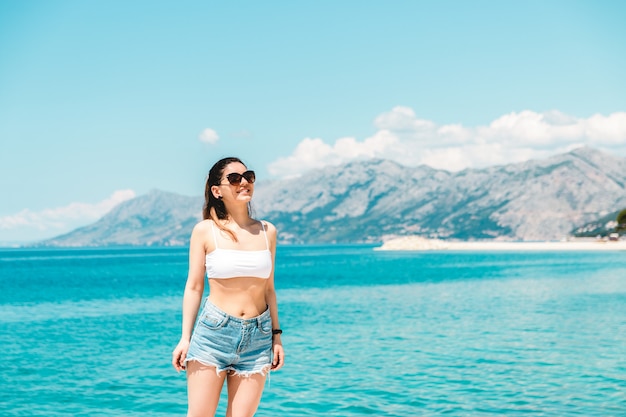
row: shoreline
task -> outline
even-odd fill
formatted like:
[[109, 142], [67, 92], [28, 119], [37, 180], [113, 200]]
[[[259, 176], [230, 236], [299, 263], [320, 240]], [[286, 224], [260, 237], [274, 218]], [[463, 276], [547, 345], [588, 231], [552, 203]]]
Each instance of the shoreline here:
[[615, 251], [626, 250], [626, 241], [622, 240], [618, 241], [611, 241], [582, 239], [578, 239], [563, 241], [449, 241], [438, 239], [430, 239], [417, 236], [406, 236], [397, 238], [384, 242], [382, 246], [374, 248], [375, 250], [388, 251], [501, 251]]

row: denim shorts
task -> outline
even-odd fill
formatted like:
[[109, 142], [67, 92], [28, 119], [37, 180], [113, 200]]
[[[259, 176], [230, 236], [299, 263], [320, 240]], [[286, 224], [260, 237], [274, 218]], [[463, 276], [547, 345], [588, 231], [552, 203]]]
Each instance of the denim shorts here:
[[229, 371], [236, 375], [249, 376], [253, 374], [264, 374], [271, 368], [272, 325], [269, 307], [259, 316], [247, 319], [238, 318], [230, 315], [219, 309], [207, 299], [198, 318], [190, 343], [185, 362], [197, 361], [205, 365], [214, 366], [218, 374], [223, 371]]

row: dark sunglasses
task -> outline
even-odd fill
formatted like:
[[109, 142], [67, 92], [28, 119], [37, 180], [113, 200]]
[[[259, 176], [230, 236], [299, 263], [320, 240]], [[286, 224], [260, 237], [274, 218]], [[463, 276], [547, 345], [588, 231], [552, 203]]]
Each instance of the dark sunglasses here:
[[[251, 170], [247, 170], [243, 174], [235, 173], [231, 173], [225, 176], [229, 184], [235, 186], [240, 186], [242, 178], [245, 178], [247, 182], [251, 184], [255, 182], [256, 177], [255, 176], [255, 172]], [[225, 185], [227, 184], [222, 184]]]

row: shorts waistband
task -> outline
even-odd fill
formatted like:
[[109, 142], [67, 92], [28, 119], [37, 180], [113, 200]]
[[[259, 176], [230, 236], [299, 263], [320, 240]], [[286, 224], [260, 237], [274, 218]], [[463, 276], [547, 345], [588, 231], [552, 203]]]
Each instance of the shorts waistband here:
[[257, 316], [250, 318], [242, 318], [233, 316], [225, 312], [218, 307], [212, 303], [211, 303], [207, 297], [205, 300], [204, 309], [221, 315], [228, 318], [228, 320], [244, 325], [251, 324], [257, 324], [262, 322], [270, 318], [270, 310], [268, 306], [264, 312]]

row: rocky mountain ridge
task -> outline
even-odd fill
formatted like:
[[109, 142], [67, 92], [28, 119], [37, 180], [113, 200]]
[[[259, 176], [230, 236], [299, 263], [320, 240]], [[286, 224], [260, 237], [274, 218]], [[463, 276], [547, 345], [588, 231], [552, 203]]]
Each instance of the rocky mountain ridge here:
[[147, 194], [140, 196], [117, 205], [108, 213], [96, 222], [90, 225], [76, 229], [66, 234], [41, 242], [40, 245], [49, 246], [79, 247], [84, 246], [118, 246], [122, 245], [139, 246], [180, 246], [188, 244], [190, 231], [200, 218], [199, 214], [203, 201], [201, 197], [190, 197], [158, 190], [153, 190]]
[[[254, 202], [256, 217], [272, 221], [280, 231], [279, 238], [282, 243], [378, 242], [397, 236], [418, 235], [448, 239], [551, 240], [564, 238], [576, 227], [626, 207], [626, 158], [617, 157], [589, 148], [580, 148], [571, 152], [546, 159], [480, 169], [468, 169], [453, 173], [424, 166], [406, 167], [388, 160], [355, 161], [340, 167], [330, 167], [310, 172], [298, 178], [256, 183]], [[194, 224], [201, 219], [202, 197], [187, 197], [160, 191], [154, 191], [119, 205], [96, 223], [42, 243], [57, 246], [110, 245], [185, 245]]]

